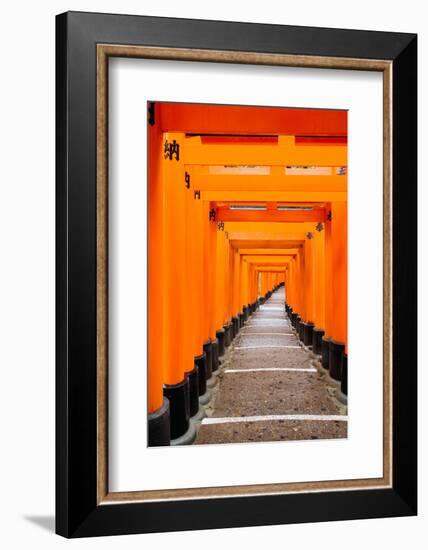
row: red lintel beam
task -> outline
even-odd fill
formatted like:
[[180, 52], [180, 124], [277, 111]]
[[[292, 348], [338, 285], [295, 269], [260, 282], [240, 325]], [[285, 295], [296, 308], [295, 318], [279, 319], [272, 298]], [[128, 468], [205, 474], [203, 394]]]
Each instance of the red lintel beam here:
[[161, 129], [165, 131], [180, 131], [188, 133], [209, 134], [282, 134], [306, 136], [347, 136], [347, 110], [305, 109], [277, 107], [265, 107], [222, 105], [213, 105], [185, 103], [159, 103]]

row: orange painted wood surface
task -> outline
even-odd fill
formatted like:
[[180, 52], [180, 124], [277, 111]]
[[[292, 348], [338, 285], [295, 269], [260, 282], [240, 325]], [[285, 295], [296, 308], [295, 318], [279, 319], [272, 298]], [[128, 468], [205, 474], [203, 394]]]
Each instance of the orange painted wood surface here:
[[[181, 383], [194, 367], [194, 357], [202, 353], [204, 342], [215, 339], [217, 332], [244, 308], [284, 281], [287, 304], [306, 321], [325, 331], [325, 336], [347, 345], [347, 245], [347, 117], [345, 111], [331, 111], [155, 103], [155, 125], [148, 128], [148, 410], [153, 413], [163, 405], [163, 385]], [[286, 167], [295, 166], [343, 167], [343, 175], [287, 175]], [[179, 145], [179, 154], [170, 158], [165, 153], [165, 141]], [[252, 172], [251, 166], [264, 168]]]

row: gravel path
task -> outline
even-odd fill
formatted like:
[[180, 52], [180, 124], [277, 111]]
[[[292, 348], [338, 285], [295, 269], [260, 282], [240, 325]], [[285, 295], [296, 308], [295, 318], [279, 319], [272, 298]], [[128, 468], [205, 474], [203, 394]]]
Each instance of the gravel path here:
[[309, 352], [301, 346], [284, 311], [284, 291], [282, 287], [253, 314], [235, 339], [226, 356], [213, 401], [207, 411], [208, 418], [202, 421], [195, 444], [324, 439], [347, 438], [347, 424], [346, 409], [334, 398], [334, 391], [316, 367]]

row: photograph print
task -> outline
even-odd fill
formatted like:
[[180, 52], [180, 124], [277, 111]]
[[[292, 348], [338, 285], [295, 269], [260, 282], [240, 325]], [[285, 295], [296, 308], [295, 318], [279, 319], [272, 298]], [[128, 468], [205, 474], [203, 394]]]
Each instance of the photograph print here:
[[348, 114], [347, 110], [180, 103], [150, 101], [148, 107], [148, 446], [225, 444], [346, 438], [348, 433], [347, 388], [347, 236]]

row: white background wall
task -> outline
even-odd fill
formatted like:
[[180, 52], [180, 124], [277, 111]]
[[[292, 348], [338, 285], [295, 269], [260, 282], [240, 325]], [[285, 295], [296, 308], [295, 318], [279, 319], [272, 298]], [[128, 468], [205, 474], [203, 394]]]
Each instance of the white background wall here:
[[[80, 540], [70, 542], [53, 535], [54, 488], [54, 15], [67, 10], [79, 10], [316, 26], [412, 32], [419, 33], [420, 99], [424, 88], [428, 24], [423, 2], [411, 0], [405, 2], [387, 1], [302, 0], [290, 3], [267, 0], [259, 2], [220, 0], [214, 2], [165, 0], [161, 2], [112, 1], [40, 1], [36, 2], [8, 2], [2, 6], [0, 22], [1, 60], [0, 89], [0, 366], [0, 545], [7, 549], [35, 547], [56, 548], [71, 544], [76, 548], [129, 548], [146, 547], [186, 549], [202, 544], [206, 548], [237, 545], [256, 548], [277, 543], [282, 547], [359, 549], [363, 546], [380, 545], [389, 549], [425, 547], [423, 534], [428, 526], [426, 506], [427, 484], [424, 469], [420, 471], [420, 516], [415, 518], [298, 525]], [[426, 442], [422, 438], [426, 408], [422, 400], [427, 378], [423, 370], [422, 342], [420, 357], [420, 465], [426, 460]], [[426, 111], [420, 100], [420, 182], [424, 181], [422, 158]], [[422, 254], [424, 242], [422, 214], [428, 206], [425, 193], [420, 184], [419, 206], [421, 235], [418, 246]], [[423, 293], [421, 289], [419, 333], [422, 341], [423, 330]], [[420, 260], [420, 280], [423, 280], [423, 262]]]

